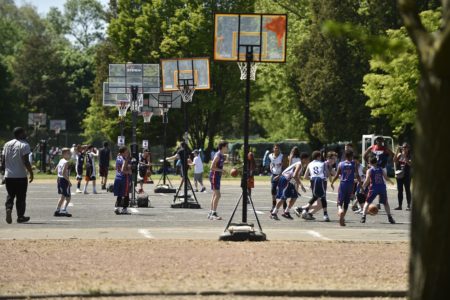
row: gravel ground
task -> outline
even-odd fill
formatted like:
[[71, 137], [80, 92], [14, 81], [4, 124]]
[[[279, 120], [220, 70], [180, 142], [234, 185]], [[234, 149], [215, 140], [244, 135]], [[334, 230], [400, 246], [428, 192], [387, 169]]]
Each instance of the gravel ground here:
[[[258, 243], [238, 243], [201, 240], [6, 240], [0, 241], [0, 295], [76, 293], [117, 292], [171, 292], [256, 290], [407, 290], [409, 244], [405, 242], [335, 242], [273, 241]], [[200, 297], [206, 299], [230, 299], [226, 296]], [[158, 297], [138, 297], [138, 299], [158, 299]], [[198, 297], [175, 297], [179, 299], [194, 299]], [[235, 299], [245, 299], [238, 297], [231, 297]]]

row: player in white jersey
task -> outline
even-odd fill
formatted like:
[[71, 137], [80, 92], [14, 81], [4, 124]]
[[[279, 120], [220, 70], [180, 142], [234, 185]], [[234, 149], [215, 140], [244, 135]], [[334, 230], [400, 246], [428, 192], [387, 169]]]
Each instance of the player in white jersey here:
[[71, 192], [70, 190], [71, 184], [69, 176], [69, 160], [71, 156], [70, 148], [62, 148], [62, 157], [59, 162], [56, 168], [57, 170], [57, 186], [58, 192], [61, 196], [57, 204], [56, 212], [55, 210], [54, 215], [56, 217], [71, 217], [72, 215], [67, 212], [67, 208], [70, 202], [71, 198]]
[[301, 161], [297, 162], [285, 169], [280, 176], [278, 182], [277, 193], [276, 197], [277, 201], [275, 208], [271, 212], [271, 219], [279, 220], [277, 213], [283, 203], [286, 203], [287, 199], [290, 198], [289, 202], [284, 210], [282, 216], [288, 219], [292, 219], [289, 210], [291, 209], [299, 195], [299, 193], [297, 192], [299, 185], [303, 191], [306, 192], [304, 187], [300, 180], [300, 176], [302, 168], [302, 166], [306, 165], [308, 158], [306, 157]]
[[272, 203], [272, 207], [271, 212], [275, 207], [277, 202], [276, 200], [278, 181], [282, 172], [283, 168], [283, 155], [280, 151], [279, 145], [275, 144], [273, 147], [273, 153], [269, 154], [270, 165], [271, 179], [271, 187]]
[[[321, 202], [321, 208], [323, 208], [324, 218], [323, 216], [324, 221], [329, 222], [330, 220], [327, 211], [326, 188], [326, 180], [329, 176], [328, 167], [326, 163], [321, 160], [321, 151], [314, 151], [312, 155], [313, 161], [308, 164], [305, 174], [305, 179], [310, 179], [311, 185], [312, 197], [308, 203], [308, 204], [302, 207], [296, 207], [295, 212], [300, 218], [300, 216], [306, 220], [310, 220], [314, 219], [309, 211], [309, 210], [316, 201], [320, 200]], [[316, 206], [315, 210], [319, 210], [320, 206]]]

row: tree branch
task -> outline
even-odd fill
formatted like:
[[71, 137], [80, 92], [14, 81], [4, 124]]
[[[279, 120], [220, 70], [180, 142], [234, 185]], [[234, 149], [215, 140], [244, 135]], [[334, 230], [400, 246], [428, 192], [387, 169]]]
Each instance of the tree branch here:
[[433, 49], [429, 46], [434, 43], [433, 42], [434, 39], [430, 33], [428, 33], [421, 21], [418, 10], [415, 0], [398, 0], [399, 7], [401, 16], [404, 24], [410, 36], [418, 51], [423, 64], [428, 67], [430, 64], [430, 57], [433, 56], [430, 50]]

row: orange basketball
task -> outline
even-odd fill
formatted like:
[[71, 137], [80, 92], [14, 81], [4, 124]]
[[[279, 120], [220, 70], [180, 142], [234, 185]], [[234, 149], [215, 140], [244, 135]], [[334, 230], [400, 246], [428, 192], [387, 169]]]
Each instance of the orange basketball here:
[[371, 215], [376, 215], [378, 213], [378, 209], [377, 205], [374, 204], [370, 204], [368, 208], [368, 213]]
[[238, 170], [236, 168], [232, 168], [230, 171], [230, 175], [233, 177], [237, 177], [238, 175]]

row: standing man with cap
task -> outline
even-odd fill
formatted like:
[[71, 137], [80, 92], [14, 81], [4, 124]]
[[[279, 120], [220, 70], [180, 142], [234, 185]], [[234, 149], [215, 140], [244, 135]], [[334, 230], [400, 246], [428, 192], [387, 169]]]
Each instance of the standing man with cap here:
[[28, 222], [31, 218], [24, 216], [26, 207], [26, 194], [28, 185], [27, 170], [29, 174], [29, 183], [33, 182], [33, 172], [29, 161], [30, 147], [26, 140], [26, 131], [21, 127], [16, 127], [13, 132], [15, 138], [4, 145], [3, 153], [5, 161], [5, 181], [7, 193], [8, 193], [5, 205], [6, 209], [6, 222], [11, 225], [12, 221], [12, 210], [14, 206], [14, 200], [16, 197], [17, 223], [23, 223]]

